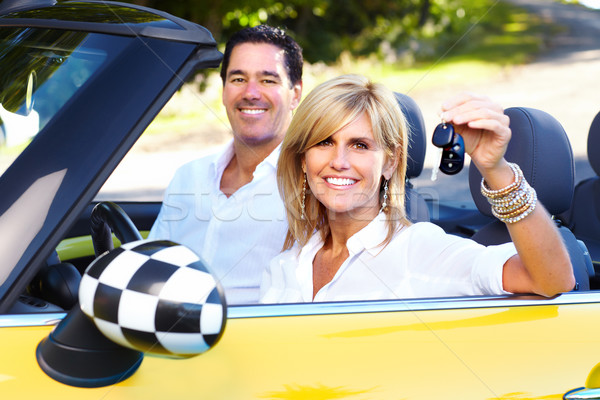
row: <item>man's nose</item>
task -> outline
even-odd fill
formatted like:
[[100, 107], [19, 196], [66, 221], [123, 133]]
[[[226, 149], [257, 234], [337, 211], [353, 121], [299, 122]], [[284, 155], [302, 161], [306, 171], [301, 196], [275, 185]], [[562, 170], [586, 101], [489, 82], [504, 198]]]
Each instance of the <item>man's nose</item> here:
[[256, 99], [260, 98], [260, 90], [258, 86], [258, 83], [254, 81], [248, 81], [245, 88], [244, 94], [244, 98], [252, 100], [256, 100]]

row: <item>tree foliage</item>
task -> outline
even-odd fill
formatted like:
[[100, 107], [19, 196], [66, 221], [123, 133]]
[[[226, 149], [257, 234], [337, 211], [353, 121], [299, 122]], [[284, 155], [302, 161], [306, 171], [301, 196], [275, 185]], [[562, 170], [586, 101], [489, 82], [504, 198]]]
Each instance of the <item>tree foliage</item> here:
[[355, 56], [375, 56], [391, 61], [402, 61], [410, 63], [416, 59], [425, 59], [441, 52], [460, 41], [465, 32], [485, 21], [484, 17], [498, 2], [489, 0], [393, 0], [288, 0], [284, 2], [278, 0], [124, 0], [129, 2], [162, 10], [204, 26], [212, 32], [217, 42], [224, 43], [231, 34], [241, 28], [265, 23], [286, 28], [303, 48], [306, 60], [310, 62], [333, 62], [346, 50]]

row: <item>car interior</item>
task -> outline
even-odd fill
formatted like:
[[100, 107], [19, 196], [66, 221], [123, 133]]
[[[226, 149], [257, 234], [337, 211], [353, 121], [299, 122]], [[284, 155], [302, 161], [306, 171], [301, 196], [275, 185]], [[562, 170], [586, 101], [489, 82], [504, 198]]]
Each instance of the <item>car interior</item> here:
[[[530, 108], [516, 107], [504, 111], [510, 116], [513, 135], [506, 154], [507, 160], [518, 163], [522, 168], [526, 178], [535, 187], [539, 199], [550, 213], [561, 217], [555, 219], [567, 246], [574, 268], [577, 284], [574, 290], [578, 291], [596, 289], [592, 260], [584, 242], [579, 235], [587, 225], [576, 223], [578, 217], [571, 206], [574, 189], [574, 163], [570, 144], [564, 129], [554, 117], [540, 110]], [[17, 313], [69, 310], [77, 301], [77, 293], [82, 273], [97, 255], [114, 246], [107, 237], [106, 230], [129, 222], [103, 219], [93, 222], [94, 229], [103, 231], [103, 244], [98, 245], [98, 239], [89, 240], [91, 232], [90, 219], [97, 205], [116, 209], [115, 214], [128, 216], [140, 232], [149, 231], [160, 208], [160, 202], [121, 202], [117, 205], [107, 202], [95, 202], [87, 207], [54, 254], [49, 258], [13, 309]], [[406, 117], [410, 134], [406, 187], [406, 199], [407, 215], [413, 222], [430, 221], [439, 225], [450, 233], [473, 238], [477, 242], [487, 245], [504, 243], [510, 241], [506, 227], [492, 216], [490, 206], [480, 192], [481, 176], [476, 168], [469, 168], [469, 185], [475, 206], [473, 210], [465, 209], [442, 208], [435, 218], [430, 218], [431, 207], [441, 207], [434, 200], [423, 197], [412, 184], [411, 179], [417, 178], [423, 171], [427, 144], [425, 124], [420, 108], [412, 98], [399, 92], [395, 94]], [[596, 190], [586, 186], [600, 187], [600, 179], [596, 177], [589, 183], [581, 182], [575, 191]], [[590, 134], [600, 131], [600, 117], [596, 117]], [[69, 250], [72, 244], [81, 250], [82, 237], [85, 243], [85, 251], [73, 252]], [[587, 224], [600, 231], [600, 222], [590, 222], [588, 215]], [[596, 170], [600, 170], [600, 164], [596, 163]], [[120, 243], [113, 239], [115, 247]], [[583, 194], [588, 202], [590, 196]], [[544, 141], [539, 138], [543, 133]]]
[[[570, 229], [576, 237], [585, 243], [589, 252], [595, 268], [600, 268], [600, 156], [600, 111], [592, 121], [588, 134], [587, 149], [587, 158], [595, 174], [596, 175], [578, 182], [574, 190], [573, 199], [570, 208], [560, 214], [560, 218], [566, 227]], [[593, 286], [597, 287], [600, 283], [595, 277], [592, 277]]]
[[[567, 136], [561, 124], [549, 114], [540, 110], [530, 108], [518, 107], [504, 110], [511, 120], [512, 137], [504, 157], [509, 161], [517, 163], [522, 169], [526, 179], [536, 190], [538, 198], [551, 215], [557, 215], [569, 209], [573, 193], [575, 172], [572, 150]], [[559, 219], [555, 219], [571, 258], [577, 283], [575, 290], [590, 290], [590, 277], [594, 275], [591, 259], [582, 241], [576, 239], [572, 232], [562, 224]], [[509, 242], [510, 238], [506, 226], [497, 219], [484, 226], [472, 236], [473, 240], [485, 245], [494, 245]], [[478, 210], [485, 215], [492, 216], [491, 207], [480, 191], [481, 174], [475, 167], [469, 170], [469, 184], [471, 193]]]

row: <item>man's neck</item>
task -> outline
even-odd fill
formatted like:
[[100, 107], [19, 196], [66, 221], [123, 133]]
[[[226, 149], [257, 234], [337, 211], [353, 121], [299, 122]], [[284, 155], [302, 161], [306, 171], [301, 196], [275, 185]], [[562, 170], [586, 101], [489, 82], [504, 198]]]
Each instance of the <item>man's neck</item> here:
[[221, 191], [228, 197], [230, 196], [243, 186], [251, 182], [253, 178], [253, 174], [257, 166], [266, 158], [270, 155], [275, 148], [279, 145], [280, 141], [274, 141], [256, 146], [252, 146], [234, 139], [234, 155], [224, 171], [221, 179], [220, 186]]

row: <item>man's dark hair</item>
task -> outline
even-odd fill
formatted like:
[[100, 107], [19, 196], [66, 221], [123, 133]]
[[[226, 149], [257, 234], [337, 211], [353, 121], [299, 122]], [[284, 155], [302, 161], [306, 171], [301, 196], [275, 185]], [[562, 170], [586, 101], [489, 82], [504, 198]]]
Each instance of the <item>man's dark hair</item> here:
[[275, 45], [284, 51], [284, 56], [286, 70], [292, 86], [302, 81], [303, 57], [301, 48], [284, 30], [266, 25], [260, 25], [255, 27], [245, 28], [235, 33], [227, 42], [220, 73], [224, 85], [226, 79], [227, 71], [231, 54], [236, 45], [246, 43], [263, 43]]

